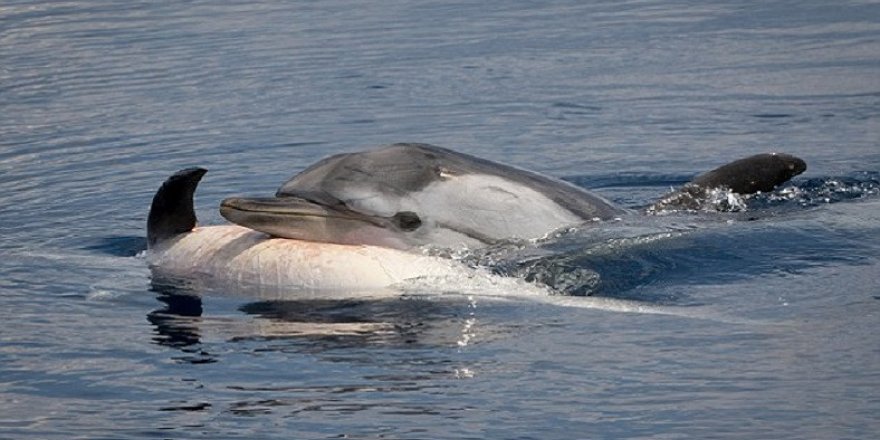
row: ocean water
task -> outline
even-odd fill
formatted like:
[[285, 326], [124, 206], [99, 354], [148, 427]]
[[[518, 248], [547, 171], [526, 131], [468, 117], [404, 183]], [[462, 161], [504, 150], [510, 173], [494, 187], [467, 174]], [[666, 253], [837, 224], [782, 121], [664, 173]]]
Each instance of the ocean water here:
[[[661, 0], [527, 2], [283, 2], [5, 1], [0, 8], [0, 439], [285, 438], [490, 439], [875, 438], [880, 429], [880, 86], [880, 3], [873, 1], [702, 2]], [[564, 178], [636, 210], [702, 171], [753, 153], [782, 150], [806, 159], [809, 170], [778, 191], [747, 201], [746, 212], [679, 214], [629, 219], [562, 235], [543, 246], [496, 250], [464, 259], [508, 275], [523, 285], [416, 285], [394, 298], [255, 298], [233, 286], [195, 291], [154, 283], [142, 255], [147, 210], [153, 193], [166, 176], [189, 165], [210, 169], [195, 199], [201, 223], [221, 223], [217, 203], [231, 194], [271, 194], [281, 182], [326, 155], [401, 141], [432, 143]], [[581, 296], [532, 294], [526, 280], [540, 280]]]

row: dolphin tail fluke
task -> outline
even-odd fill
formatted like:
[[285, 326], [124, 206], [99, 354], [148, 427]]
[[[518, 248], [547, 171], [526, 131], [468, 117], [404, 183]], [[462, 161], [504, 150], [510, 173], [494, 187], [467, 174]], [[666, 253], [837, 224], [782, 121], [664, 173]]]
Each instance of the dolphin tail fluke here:
[[148, 246], [152, 247], [162, 241], [176, 235], [190, 231], [196, 226], [196, 217], [193, 205], [193, 196], [199, 182], [207, 170], [202, 168], [188, 168], [177, 172], [171, 176], [164, 182], [155, 195], [152, 202], [147, 223], [147, 232]]
[[717, 189], [724, 189], [739, 195], [746, 195], [770, 191], [805, 171], [807, 167], [806, 163], [801, 159], [791, 155], [780, 153], [765, 153], [751, 156], [732, 162], [697, 176], [683, 187], [664, 196], [646, 211], [654, 212], [672, 209], [700, 209], [711, 191]]

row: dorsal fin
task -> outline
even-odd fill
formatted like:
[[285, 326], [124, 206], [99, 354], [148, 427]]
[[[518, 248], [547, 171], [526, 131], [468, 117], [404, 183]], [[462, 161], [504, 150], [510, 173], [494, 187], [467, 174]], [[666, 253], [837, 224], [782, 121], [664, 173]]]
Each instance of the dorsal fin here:
[[650, 213], [669, 210], [682, 209], [696, 210], [701, 209], [713, 189], [726, 189], [740, 195], [754, 194], [758, 192], [767, 192], [805, 171], [807, 167], [806, 163], [801, 159], [791, 155], [780, 153], [763, 153], [740, 159], [699, 175], [679, 189], [665, 195], [646, 210]]
[[197, 221], [193, 205], [193, 195], [200, 180], [207, 170], [202, 168], [188, 168], [179, 171], [172, 175], [164, 182], [155, 195], [152, 202], [147, 223], [147, 232], [148, 246], [152, 247], [161, 241], [182, 233], [191, 231], [195, 226]]
[[706, 188], [727, 188], [738, 194], [753, 194], [759, 192], [771, 191], [777, 186], [806, 171], [806, 163], [801, 159], [791, 155], [780, 153], [765, 153], [755, 155], [732, 162], [697, 176], [688, 184]]

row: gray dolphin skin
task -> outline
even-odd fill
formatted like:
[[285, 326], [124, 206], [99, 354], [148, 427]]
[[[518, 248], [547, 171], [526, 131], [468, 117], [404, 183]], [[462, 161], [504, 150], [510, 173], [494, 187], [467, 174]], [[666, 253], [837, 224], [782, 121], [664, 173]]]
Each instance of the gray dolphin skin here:
[[[558, 179], [427, 144], [394, 144], [373, 150], [332, 156], [318, 162], [283, 184], [273, 197], [253, 198], [236, 197], [224, 199], [220, 208], [221, 215], [231, 222], [278, 237], [345, 244], [368, 244], [404, 249], [427, 245], [446, 247], [480, 247], [510, 238], [539, 238], [557, 229], [621, 216], [629, 212], [586, 190]], [[800, 159], [785, 155], [758, 155], [738, 161], [699, 176], [691, 183], [691, 187], [736, 187], [746, 193], [773, 187], [802, 172], [806, 165]]]
[[229, 221], [279, 237], [349, 244], [372, 244], [404, 249], [425, 245], [452, 246], [482, 246], [507, 238], [536, 238], [563, 226], [578, 224], [591, 219], [609, 219], [626, 212], [608, 201], [583, 189], [560, 180], [439, 147], [423, 144], [396, 144], [369, 151], [336, 155], [322, 160], [283, 184], [273, 198], [229, 198], [222, 202], [220, 212]]

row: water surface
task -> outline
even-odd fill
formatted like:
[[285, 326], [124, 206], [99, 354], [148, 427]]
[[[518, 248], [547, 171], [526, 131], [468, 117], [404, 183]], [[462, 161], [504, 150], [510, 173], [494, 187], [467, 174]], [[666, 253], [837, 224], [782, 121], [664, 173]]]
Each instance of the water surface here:
[[[713, 4], [693, 1], [531, 2], [205, 2], [12, 1], [0, 5], [0, 115], [0, 437], [7, 438], [865, 438], [880, 430], [880, 355], [876, 333], [880, 310], [880, 198], [877, 193], [880, 164], [880, 5], [870, 1], [733, 2]], [[210, 169], [195, 200], [202, 223], [219, 223], [218, 201], [233, 194], [270, 194], [281, 182], [325, 155], [398, 141], [429, 142], [568, 179], [628, 207], [641, 207], [695, 174], [748, 154], [780, 150], [803, 157], [811, 167], [782, 192], [753, 202], [747, 215], [664, 218], [564, 238], [546, 251], [541, 273], [595, 273], [601, 281], [588, 297], [536, 297], [524, 291], [477, 285], [416, 286], [400, 299], [283, 300], [249, 297], [234, 287], [197, 292], [154, 283], [141, 256], [147, 206], [160, 181], [179, 168], [198, 165]]]

